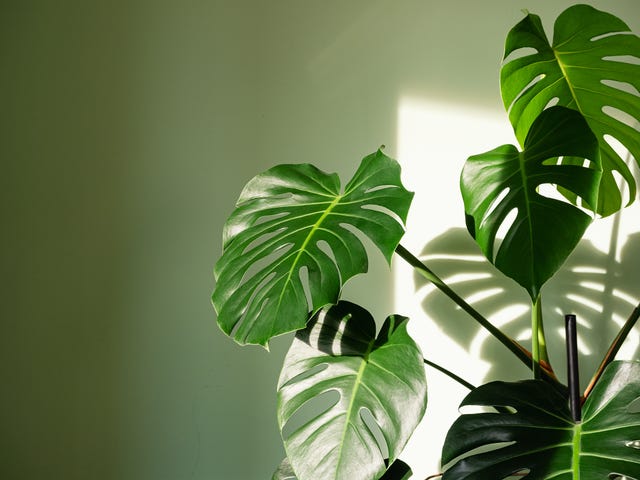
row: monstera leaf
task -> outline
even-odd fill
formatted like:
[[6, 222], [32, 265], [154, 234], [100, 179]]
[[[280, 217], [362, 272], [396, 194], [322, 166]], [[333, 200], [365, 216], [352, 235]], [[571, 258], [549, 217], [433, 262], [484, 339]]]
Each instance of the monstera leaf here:
[[[486, 153], [470, 157], [464, 166], [461, 176], [461, 187], [467, 219], [467, 227], [487, 258], [503, 273], [515, 280], [528, 291], [532, 299], [536, 299], [542, 285], [562, 264], [577, 244], [592, 219], [589, 215], [569, 203], [541, 195], [538, 190], [541, 185], [554, 184], [570, 190], [592, 204], [596, 201], [600, 176], [597, 141], [579, 112], [562, 107], [553, 107], [543, 112], [529, 130], [523, 153], [511, 145], [506, 145]], [[591, 159], [588, 167], [553, 163], [556, 158], [568, 155]], [[500, 245], [494, 254], [497, 235], [511, 212], [517, 212]]]
[[[640, 118], [640, 38], [629, 33], [629, 27], [617, 17], [585, 5], [576, 5], [568, 9], [559, 16], [555, 24], [553, 44], [549, 43], [539, 17], [530, 13], [509, 32], [506, 40], [504, 64], [501, 71], [501, 88], [503, 100], [518, 139], [522, 144], [531, 126], [542, 110], [554, 103], [580, 111], [599, 140], [604, 173], [597, 208], [598, 213], [606, 216], [621, 208], [621, 194], [612, 172], [617, 171], [622, 175], [631, 192], [631, 202], [635, 197], [635, 181], [628, 166], [607, 140], [608, 135], [623, 144], [640, 163], [640, 136], [638, 129]], [[527, 55], [514, 58], [518, 49]]]
[[[378, 480], [410, 480], [412, 473], [411, 468], [404, 461], [397, 459]], [[272, 476], [272, 480], [298, 480], [288, 459], [286, 457], [281, 463], [276, 471]]]
[[[298, 333], [286, 357], [278, 386], [278, 423], [283, 434], [285, 449], [294, 471], [300, 480], [372, 480], [380, 478], [386, 470], [386, 458], [392, 465], [423, 416], [426, 405], [426, 383], [422, 353], [406, 331], [406, 318], [394, 316], [388, 317], [376, 339], [374, 320], [368, 312], [352, 303], [342, 301], [336, 305], [324, 308], [317, 313], [306, 328]], [[338, 397], [333, 403], [320, 408], [314, 403], [324, 396], [332, 394]]]
[[473, 391], [463, 401], [462, 406], [476, 406], [500, 408], [500, 412], [464, 414], [456, 421], [448, 433], [443, 450], [442, 462], [446, 465], [443, 480], [473, 480], [500, 479], [522, 476], [528, 480], [611, 480], [619, 478], [640, 479], [640, 410], [637, 405], [640, 394], [640, 363], [618, 361], [610, 364], [583, 406], [583, 421], [577, 423], [573, 421], [565, 398], [547, 383], [535, 379], [518, 383], [492, 382]]
[[337, 174], [328, 175], [309, 164], [277, 166], [254, 178], [246, 185], [234, 211], [225, 225], [223, 242], [224, 252], [215, 267], [216, 286], [213, 299], [221, 329], [241, 344], [248, 343], [266, 345], [271, 337], [305, 327], [309, 312], [336, 301], [345, 282], [356, 274], [367, 272], [367, 253], [357, 234], [361, 232], [370, 238], [389, 261], [404, 231], [403, 226], [413, 194], [404, 189], [400, 181], [400, 168], [397, 162], [379, 151], [364, 158], [358, 170], [341, 193]]

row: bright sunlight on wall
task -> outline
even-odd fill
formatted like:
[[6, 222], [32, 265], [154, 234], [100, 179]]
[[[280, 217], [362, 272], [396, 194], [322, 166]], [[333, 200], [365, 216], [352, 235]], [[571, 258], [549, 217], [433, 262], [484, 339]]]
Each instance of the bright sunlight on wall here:
[[[459, 188], [459, 174], [468, 156], [485, 152], [505, 143], [518, 145], [504, 112], [468, 108], [414, 98], [403, 98], [399, 104], [398, 131], [398, 158], [402, 166], [404, 186], [416, 193], [402, 243], [491, 321], [528, 347], [530, 343], [529, 318], [529, 298], [524, 290], [505, 278], [486, 261], [466, 231], [462, 199]], [[578, 317], [580, 350], [587, 359], [581, 366], [583, 382], [589, 378], [620, 324], [626, 319], [640, 298], [640, 265], [629, 265], [625, 259], [640, 259], [640, 206], [637, 202], [617, 216], [595, 221], [564, 268], [543, 289], [545, 322], [552, 359], [560, 370], [564, 364], [564, 332], [563, 313], [575, 313]], [[397, 259], [394, 264], [394, 311], [410, 317], [409, 330], [422, 347], [425, 358], [445, 367], [476, 386], [493, 379], [514, 380], [530, 377], [529, 371], [447, 298], [423, 280], [415, 277], [411, 267]], [[424, 478], [440, 471], [438, 460], [446, 432], [458, 414], [458, 405], [468, 390], [430, 367], [427, 372], [429, 399], [426, 416], [401, 457], [413, 468], [415, 478]], [[632, 334], [617, 358], [632, 358], [638, 347], [638, 334]], [[598, 322], [609, 318], [614, 322]]]

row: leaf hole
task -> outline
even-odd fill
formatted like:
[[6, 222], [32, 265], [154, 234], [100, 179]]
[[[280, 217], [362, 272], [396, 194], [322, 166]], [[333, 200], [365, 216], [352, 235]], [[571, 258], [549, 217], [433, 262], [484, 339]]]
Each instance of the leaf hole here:
[[326, 363], [322, 363], [313, 366], [313, 367], [293, 377], [280, 386], [279, 390], [303, 381], [312, 377], [322, 372], [327, 369], [329, 365]]
[[316, 419], [333, 408], [340, 400], [341, 396], [337, 390], [332, 389], [318, 394], [303, 404], [286, 422], [281, 431], [282, 436], [285, 441], [297, 432], [307, 426]]
[[[263, 278], [253, 290], [250, 296], [247, 300], [240, 316], [230, 331], [230, 336], [235, 337], [241, 327], [245, 322], [248, 316], [254, 317], [258, 317], [264, 308], [264, 304], [268, 301], [268, 297], [265, 298], [263, 290], [266, 285], [271, 282], [276, 275], [276, 272], [271, 272]], [[256, 307], [255, 303], [257, 302], [261, 302]]]
[[640, 96], [640, 93], [635, 86], [627, 82], [623, 82], [612, 80], [606, 79], [602, 79], [601, 82], [603, 84], [614, 89], [623, 91], [631, 94], [636, 96]]
[[307, 302], [307, 306], [310, 311], [313, 307], [313, 300], [312, 295], [310, 289], [310, 284], [308, 268], [307, 266], [302, 266], [298, 272], [299, 277], [305, 296]]
[[384, 214], [394, 219], [399, 225], [404, 225], [403, 221], [396, 213], [385, 207], [380, 205], [374, 204], [368, 204], [360, 206], [362, 209], [376, 211]]
[[[516, 443], [514, 440], [509, 442], [497, 442], [484, 445], [475, 448], [466, 452], [455, 458], [445, 465], [443, 466], [443, 470], [446, 472], [450, 467], [459, 462], [465, 459], [473, 456], [491, 452], [499, 450], [507, 447], [512, 445]], [[519, 468], [518, 472], [521, 471]]]
[[499, 227], [497, 231], [494, 239], [493, 262], [495, 262], [496, 257], [502, 243], [514, 224], [518, 216], [518, 208], [513, 208], [504, 218]]
[[604, 113], [610, 117], [623, 123], [638, 132], [640, 132], [640, 124], [638, 119], [627, 113], [617, 108], [609, 106], [603, 106], [602, 109], [603, 113]]
[[[250, 279], [258, 275], [265, 273], [267, 269], [287, 255], [294, 245], [290, 243], [278, 247], [269, 252], [268, 254], [262, 257], [258, 256], [254, 259], [249, 267], [244, 273], [241, 283], [245, 283]], [[263, 285], [264, 281], [260, 284]]]
[[638, 480], [634, 477], [633, 477], [618, 473], [611, 473], [607, 476], [609, 480]]
[[595, 36], [590, 39], [590, 41], [595, 42], [610, 37], [620, 35], [632, 35], [632, 33], [627, 31], [615, 31], [613, 32], [609, 32]]
[[380, 185], [372, 187], [368, 189], [363, 193], [368, 194], [382, 190], [391, 189], [397, 189], [398, 187], [399, 186], [389, 184], [391, 185]]
[[[282, 234], [286, 229], [285, 227], [263, 234], [256, 238], [248, 244], [247, 244], [243, 250], [242, 255], [248, 254], [249, 253], [261, 246], [264, 246], [263, 250], [269, 250], [268, 245], [265, 245], [268, 241], [273, 239], [273, 238]], [[262, 252], [254, 252], [259, 254]]]
[[389, 449], [383, 432], [371, 411], [367, 407], [362, 407], [359, 412], [361, 419], [373, 437], [381, 453], [383, 458], [389, 458]]
[[331, 259], [333, 263], [337, 265], [338, 263], [333, 251], [331, 247], [327, 241], [323, 240], [319, 240], [316, 244], [316, 245], [320, 251], [321, 251]]
[[503, 60], [503, 65], [515, 60], [521, 58], [534, 55], [538, 53], [538, 50], [532, 47], [523, 47], [514, 50], [507, 55]]
[[290, 215], [290, 212], [278, 212], [278, 213], [262, 215], [253, 223], [253, 226], [261, 225], [262, 224], [276, 220], [280, 219], [289, 215]]
[[552, 107], [557, 105], [559, 102], [559, 97], [553, 97], [553, 98], [549, 100], [549, 101], [545, 106], [543, 110], [545, 110]]
[[481, 221], [481, 225], [488, 219], [495, 210], [502, 202], [510, 192], [510, 188], [508, 187], [500, 192], [494, 199], [490, 204]]
[[508, 113], [510, 113], [512, 108], [515, 103], [531, 89], [538, 83], [543, 80], [546, 76], [546, 74], [539, 74], [530, 81], [518, 94], [514, 99], [508, 109]]
[[614, 151], [620, 158], [624, 158], [628, 156], [629, 152], [625, 145], [616, 138], [606, 133], [603, 137], [606, 142]]
[[604, 61], [608, 61], [636, 65], [640, 65], [640, 58], [633, 55], [620, 55], [618, 56], [606, 56], [602, 58]]
[[[587, 215], [592, 216], [592, 212], [582, 198], [570, 192], [566, 193], [571, 196], [571, 201], [559, 191], [559, 187], [554, 184], [544, 183], [539, 185], [536, 189], [537, 192], [540, 196], [571, 205], [576, 208], [577, 208]], [[588, 162], [589, 166], [592, 162]]]
[[459, 410], [462, 415], [487, 414], [514, 414], [518, 412], [514, 407], [508, 406], [499, 406], [477, 405], [462, 405]]

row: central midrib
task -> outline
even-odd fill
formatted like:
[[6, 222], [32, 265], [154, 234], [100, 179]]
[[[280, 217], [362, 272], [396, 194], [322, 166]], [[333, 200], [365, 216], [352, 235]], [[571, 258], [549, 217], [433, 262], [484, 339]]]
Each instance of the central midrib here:
[[[346, 411], [346, 418], [339, 445], [343, 445], [349, 425], [351, 422], [352, 411], [359, 388], [362, 381], [362, 377], [367, 366], [369, 354], [371, 353], [375, 340], [372, 339], [369, 344], [366, 351], [363, 356], [361, 364], [355, 378], [354, 385], [354, 389]], [[339, 469], [340, 461], [342, 458], [342, 448], [341, 450], [337, 464]]]
[[287, 278], [281, 291], [278, 301], [278, 308], [282, 302], [287, 285], [290, 283], [292, 275], [296, 268], [302, 255], [314, 234], [327, 217], [344, 196], [338, 194], [324, 212], [312, 227], [297, 253], [288, 273]]

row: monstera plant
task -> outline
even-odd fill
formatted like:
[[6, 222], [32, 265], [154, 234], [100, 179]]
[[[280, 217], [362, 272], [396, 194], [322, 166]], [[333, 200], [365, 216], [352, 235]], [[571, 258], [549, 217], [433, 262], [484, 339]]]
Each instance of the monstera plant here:
[[[518, 382], [493, 381], [475, 388], [440, 364], [436, 367], [471, 389], [462, 406], [484, 407], [480, 413], [463, 413], [450, 427], [441, 456], [442, 472], [434, 476], [449, 480], [477, 479], [640, 480], [640, 362], [614, 360], [621, 345], [640, 316], [640, 304], [630, 313], [583, 394], [576, 384], [575, 316], [567, 315], [568, 386], [558, 380], [548, 357], [541, 304], [545, 284], [561, 268], [592, 222], [625, 208], [622, 190], [630, 191], [629, 204], [636, 198], [636, 182], [619, 146], [640, 161], [640, 41], [619, 18], [585, 5], [576, 5], [563, 12], [555, 22], [552, 42], [548, 40], [539, 17], [530, 13], [508, 33], [500, 77], [502, 96], [519, 145], [505, 145], [467, 159], [460, 180], [468, 231], [488, 261], [527, 292], [531, 301], [531, 345], [522, 345], [495, 326], [400, 243], [413, 194], [402, 187], [399, 164], [379, 150], [365, 157], [351, 179], [342, 187], [339, 178], [308, 164], [276, 166], [253, 178], [246, 186], [224, 228], [222, 257], [216, 262], [213, 301], [220, 328], [238, 343], [267, 346], [272, 337], [295, 331], [278, 383], [278, 418], [287, 457], [273, 475], [273, 479], [325, 480], [408, 479], [412, 469], [398, 458], [425, 412], [427, 401], [425, 364], [434, 365], [407, 332], [407, 318], [390, 314], [379, 331], [367, 310], [340, 297], [347, 280], [368, 270], [368, 254], [364, 239], [376, 246], [389, 263], [396, 254], [453, 301], [532, 370], [531, 377]], [[555, 195], [542, 193], [551, 187]]]

